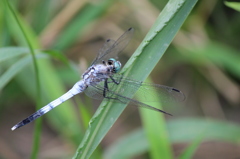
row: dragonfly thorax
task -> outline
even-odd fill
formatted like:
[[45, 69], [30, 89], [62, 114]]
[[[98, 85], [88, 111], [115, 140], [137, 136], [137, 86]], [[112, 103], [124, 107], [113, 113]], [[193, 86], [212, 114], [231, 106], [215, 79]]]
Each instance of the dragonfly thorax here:
[[104, 60], [102, 64], [93, 65], [90, 67], [88, 69], [82, 76], [83, 79], [85, 84], [88, 85], [95, 85], [102, 81], [106, 80], [108, 78], [112, 75], [118, 72], [121, 68], [121, 63], [118, 61], [112, 58], [110, 58], [106, 63]]
[[93, 65], [90, 67], [88, 69], [82, 76], [83, 79], [86, 85], [93, 85], [97, 84], [102, 81], [103, 81], [108, 78], [115, 73], [119, 72], [121, 68], [121, 63], [113, 58], [110, 58], [106, 63], [104, 60], [102, 64]]

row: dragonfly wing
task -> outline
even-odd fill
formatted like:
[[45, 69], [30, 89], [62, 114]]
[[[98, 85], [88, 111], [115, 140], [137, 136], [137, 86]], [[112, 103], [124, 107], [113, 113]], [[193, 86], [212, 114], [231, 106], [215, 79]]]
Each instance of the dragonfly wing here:
[[91, 98], [95, 99], [100, 100], [104, 99], [103, 93], [104, 89], [104, 82], [100, 82], [97, 87], [92, 86], [88, 86], [88, 87], [84, 92], [85, 94]]
[[[124, 94], [125, 91], [129, 92], [133, 95], [136, 91], [136, 95], [140, 95], [141, 97], [141, 101], [146, 102], [155, 102], [152, 100], [157, 99], [159, 99], [161, 102], [166, 103], [176, 102], [180, 102], [185, 100], [185, 96], [184, 93], [179, 90], [175, 88], [162, 85], [156, 84], [147, 83], [134, 80], [124, 77], [122, 77], [122, 75], [117, 74], [113, 76], [114, 79], [118, 81], [121, 80], [120, 85], [120, 89], [116, 93], [120, 94]], [[149, 98], [150, 95], [153, 98]], [[129, 89], [124, 89], [124, 88], [128, 88]], [[116, 86], [111, 86], [114, 87]]]
[[115, 43], [115, 41], [110, 39], [106, 41], [104, 45], [100, 50], [97, 57], [92, 64], [102, 63], [103, 60], [106, 61], [111, 58], [117, 58], [118, 54], [125, 48], [130, 41], [133, 35], [134, 31], [134, 29], [133, 28], [129, 28], [122, 36], [121, 35]]
[[82, 92], [84, 88], [84, 86], [81, 86], [83, 82], [81, 80], [74, 85], [72, 89], [71, 89], [66, 93], [60, 97], [51, 102], [34, 113], [28, 117], [17, 124], [11, 128], [12, 131], [25, 125], [35, 120], [48, 112], [57, 106], [61, 104], [75, 95]]
[[[110, 90], [109, 90], [107, 91], [106, 92], [106, 97], [104, 99], [108, 100], [112, 100], [112, 101], [121, 103], [126, 104], [128, 104], [129, 103], [139, 107], [145, 108], [159, 112], [166, 113], [164, 114], [170, 115], [172, 115], [164, 111], [159, 109], [143, 103], [138, 101], [134, 99], [132, 99], [122, 95]], [[98, 92], [94, 94], [94, 97], [98, 97], [103, 98], [103, 87], [102, 87], [98, 85], [94, 86], [92, 86], [92, 89], [96, 91], [94, 92]]]
[[[158, 103], [159, 99], [162, 103], [169, 103], [180, 102], [185, 100], [185, 96], [184, 93], [179, 90], [175, 88], [162, 85], [156, 84], [147, 83], [134, 80], [124, 77], [120, 74], [116, 74], [112, 77], [115, 81], [114, 83], [109, 77], [108, 82], [108, 89], [116, 94], [122, 95], [127, 94], [135, 94], [135, 92], [137, 96], [140, 95], [141, 97], [141, 102], [157, 102], [153, 100], [156, 100], [156, 98]], [[99, 84], [93, 87], [94, 86], [89, 86], [86, 90], [85, 92], [89, 97], [100, 100], [104, 98], [103, 96], [104, 86], [104, 82], [100, 82]], [[116, 82], [121, 84], [116, 84]], [[111, 96], [111, 94], [108, 95]], [[151, 96], [151, 98], [148, 97]]]
[[[85, 94], [91, 98], [99, 100], [105, 99], [104, 98], [103, 94], [104, 90], [104, 86], [105, 88], [104, 83], [106, 81], [102, 81], [100, 82], [96, 85], [89, 85], [85, 91], [84, 92]], [[114, 83], [109, 77], [108, 82], [108, 86], [109, 90], [114, 90], [119, 86], [115, 83]], [[116, 78], [115, 82], [119, 83], [121, 78], [119, 77], [123, 76], [120, 74], [119, 73], [118, 78]], [[99, 78], [103, 78], [100, 74], [98, 77]]]
[[116, 100], [115, 98], [114, 100], [125, 104], [130, 103], [130, 105], [133, 104], [136, 106], [143, 108], [149, 109], [152, 110], [163, 113], [169, 115], [173, 116], [171, 114], [159, 109], [146, 104], [141, 102], [134, 99], [129, 98], [125, 96], [120, 95], [115, 93], [112, 94], [116, 94], [113, 96], [116, 96]]
[[111, 47], [113, 47], [113, 46], [115, 42], [115, 41], [111, 39], [107, 39], [109, 40], [106, 40], [103, 46], [99, 51], [97, 56], [94, 61], [93, 61], [91, 65], [99, 63], [102, 63], [101, 59], [99, 58], [101, 58], [108, 52]]

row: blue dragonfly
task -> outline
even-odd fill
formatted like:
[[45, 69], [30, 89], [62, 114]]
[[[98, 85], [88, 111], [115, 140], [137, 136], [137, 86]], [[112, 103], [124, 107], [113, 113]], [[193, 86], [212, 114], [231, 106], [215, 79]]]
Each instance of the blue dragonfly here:
[[164, 114], [171, 115], [171, 114], [159, 109], [143, 103], [135, 99], [130, 98], [124, 95], [126, 91], [118, 88], [127, 88], [128, 93], [134, 94], [136, 91], [140, 93], [143, 101], [148, 101], [146, 96], [150, 95], [161, 100], [163, 102], [174, 102], [183, 101], [185, 98], [184, 94], [179, 90], [175, 88], [156, 84], [145, 83], [140, 81], [130, 79], [126, 77], [119, 73], [121, 67], [121, 63], [117, 59], [118, 55], [127, 45], [133, 36], [134, 30], [133, 28], [129, 28], [128, 30], [115, 41], [111, 39], [106, 40], [102, 48], [100, 49], [96, 58], [92, 63], [90, 67], [82, 74], [82, 79], [75, 84], [70, 90], [61, 96], [40, 109], [34, 113], [11, 128], [12, 131], [23, 126], [31, 122], [45, 114], [57, 106], [74, 96], [80, 93], [85, 92], [89, 97], [100, 100], [104, 99], [122, 103], [126, 104], [129, 103], [145, 108], [164, 113]]

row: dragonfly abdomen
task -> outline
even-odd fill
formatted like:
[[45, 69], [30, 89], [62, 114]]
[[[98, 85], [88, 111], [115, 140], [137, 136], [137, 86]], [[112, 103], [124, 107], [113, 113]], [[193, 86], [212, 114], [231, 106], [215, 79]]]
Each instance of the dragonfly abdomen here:
[[51, 102], [34, 113], [28, 117], [17, 124], [11, 128], [12, 131], [25, 125], [35, 120], [48, 112], [57, 106], [61, 104], [75, 95], [84, 91], [87, 87], [82, 79], [81, 81], [77, 82], [68, 92]]

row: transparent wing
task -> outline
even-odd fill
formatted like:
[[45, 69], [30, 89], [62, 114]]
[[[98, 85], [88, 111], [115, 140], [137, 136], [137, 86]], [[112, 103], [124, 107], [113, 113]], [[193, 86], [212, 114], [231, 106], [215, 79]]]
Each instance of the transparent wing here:
[[[155, 102], [154, 99], [157, 99], [164, 103], [180, 102], [185, 100], [185, 95], [179, 90], [175, 88], [157, 84], [148, 83], [137, 81], [130, 79], [126, 78], [122, 78], [120, 86], [120, 88], [124, 88], [123, 89], [119, 89], [118, 93], [123, 94], [125, 91], [124, 87], [125, 88], [130, 88], [129, 90], [127, 89], [128, 92], [132, 93], [136, 92], [136, 95], [140, 95], [141, 97], [141, 101], [148, 102]], [[120, 80], [121, 77], [115, 77], [116, 80]], [[151, 98], [148, 97], [151, 96]]]
[[114, 45], [115, 41], [111, 39], [107, 39], [109, 40], [106, 40], [103, 46], [99, 51], [97, 56], [94, 61], [93, 61], [91, 65], [95, 64], [101, 62], [99, 63], [103, 62], [99, 59], [102, 57], [104, 57], [104, 56], [113, 45]]
[[[123, 77], [119, 74], [115, 74], [113, 77], [115, 81], [121, 83], [118, 85], [115, 83], [109, 78], [108, 81], [108, 89], [118, 94], [127, 94], [129, 93], [132, 94], [136, 92], [136, 95], [141, 95], [141, 101], [146, 102], [155, 102], [151, 100], [154, 99], [159, 99], [164, 103], [176, 102], [180, 102], [185, 100], [185, 96], [184, 93], [179, 90], [175, 88], [157, 84], [154, 84], [142, 82]], [[97, 86], [97, 91], [95, 87], [91, 86], [88, 87], [85, 91], [86, 94], [92, 98], [97, 99], [103, 99], [103, 96], [104, 82], [100, 82]], [[155, 98], [148, 98], [149, 96], [153, 97]], [[122, 89], [117, 89], [117, 88], [121, 88]], [[126, 93], [127, 90], [128, 93]], [[129, 89], [124, 89], [127, 88]]]
[[93, 66], [93, 64], [102, 63], [103, 60], [106, 61], [110, 58], [117, 58], [118, 54], [125, 48], [131, 39], [133, 35], [134, 31], [134, 29], [133, 28], [129, 28], [122, 36], [120, 36], [116, 42], [114, 40], [108, 39], [104, 44], [102, 48], [100, 49], [98, 54], [96, 58], [92, 63]]
[[[168, 114], [168, 113], [143, 103], [142, 102], [152, 101], [150, 100], [153, 99], [159, 99], [164, 103], [168, 103], [177, 102], [185, 100], [185, 97], [183, 93], [175, 88], [161, 85], [155, 84], [146, 83], [133, 80], [123, 77], [121, 75], [117, 75], [113, 77], [116, 82], [120, 82], [119, 86], [110, 79], [108, 81], [108, 91], [106, 91], [106, 97], [107, 99], [117, 101], [115, 102], [127, 103], [129, 102], [140, 107], [142, 107], [153, 110], [161, 112]], [[92, 98], [97, 99], [103, 99], [104, 83], [105, 82], [102, 82], [95, 86], [91, 86], [86, 89], [85, 93]], [[141, 95], [141, 99], [140, 101], [126, 97], [122, 94], [130, 94], [135, 93]], [[148, 99], [150, 98], [146, 98], [150, 96], [155, 98]]]
[[104, 99], [103, 93], [104, 89], [104, 82], [100, 82], [97, 87], [96, 89], [94, 86], [88, 86], [88, 87], [84, 92], [85, 94], [91, 98], [95, 99], [100, 100]]

